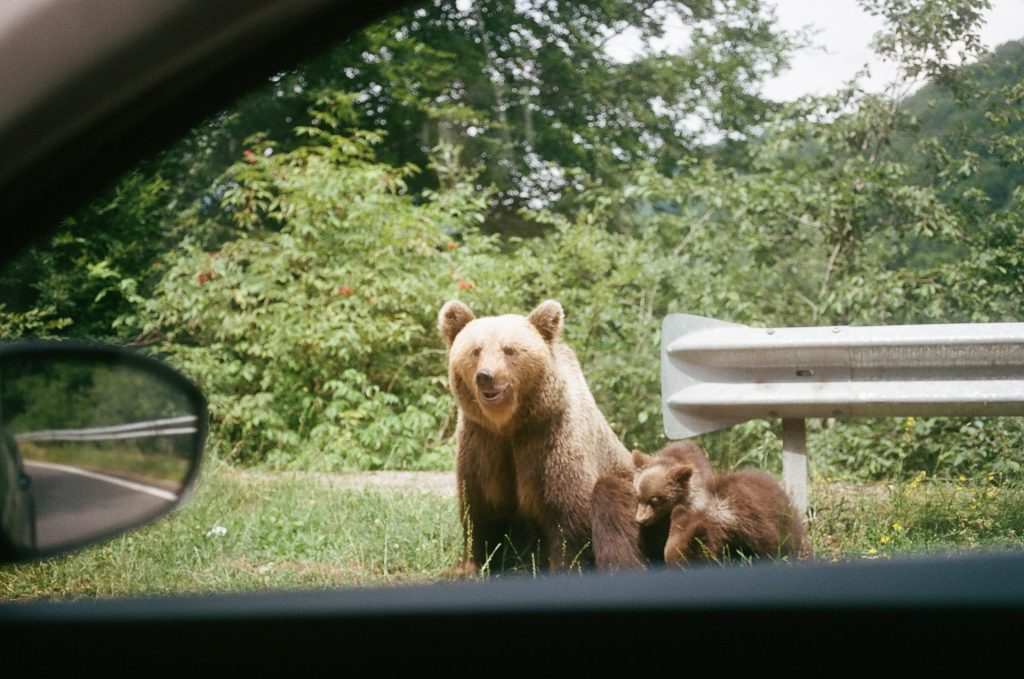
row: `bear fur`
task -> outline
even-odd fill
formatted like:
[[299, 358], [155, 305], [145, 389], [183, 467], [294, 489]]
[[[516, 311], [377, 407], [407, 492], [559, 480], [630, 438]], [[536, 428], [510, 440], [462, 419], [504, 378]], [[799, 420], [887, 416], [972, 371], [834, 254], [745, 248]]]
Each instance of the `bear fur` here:
[[633, 486], [633, 473], [628, 471], [609, 473], [599, 478], [594, 487], [591, 504], [591, 519], [595, 565], [601, 570], [618, 570], [643, 568], [651, 561], [652, 549], [656, 546], [659, 561], [667, 535], [667, 524], [664, 536], [651, 535], [649, 530], [636, 523], [634, 516], [637, 501]]
[[[664, 477], [671, 466], [682, 463], [697, 470], [690, 487], [698, 486], [700, 479], [711, 479], [713, 472], [706, 453], [692, 440], [669, 444], [654, 457], [635, 449], [632, 453], [634, 472], [626, 475], [608, 475], [599, 480], [594, 490], [593, 511], [593, 524], [596, 562], [599, 567], [611, 570], [642, 568], [650, 564], [662, 562], [669, 531], [673, 501], [660, 495], [656, 489], [668, 486]], [[644, 502], [640, 502], [641, 486], [648, 490]], [[628, 507], [627, 512], [620, 511], [620, 507]]]
[[734, 557], [797, 557], [804, 554], [805, 531], [803, 520], [780, 484], [770, 475], [758, 470], [743, 470], [729, 474], [713, 475], [706, 459], [696, 462], [667, 458], [659, 457], [636, 473], [635, 488], [638, 500], [637, 521], [642, 524], [653, 524], [669, 515], [669, 526], [664, 547], [664, 560], [671, 565], [694, 560], [722, 560]]
[[[527, 317], [513, 314], [478, 318], [464, 302], [448, 301], [437, 316], [440, 333], [448, 345], [448, 384], [458, 407], [456, 474], [466, 549], [460, 569], [465, 575], [485, 566], [500, 569], [517, 566], [563, 568], [593, 564], [596, 545], [592, 545], [591, 503], [594, 486], [603, 475], [624, 476], [632, 473], [630, 454], [616, 437], [594, 401], [574, 352], [560, 340], [564, 319], [563, 309], [556, 300], [543, 301]], [[613, 551], [629, 550], [630, 535], [605, 532], [601, 538], [617, 544], [601, 548]], [[609, 512], [628, 517], [629, 503], [622, 502]]]
[[[635, 470], [634, 485], [637, 500], [636, 523], [645, 526], [651, 526], [662, 521], [667, 529], [673, 507], [688, 501], [697, 504], [702, 502], [701, 496], [714, 475], [708, 456], [702, 448], [692, 441], [686, 440], [667, 445], [659, 451], [656, 457], [637, 451], [632, 452]], [[674, 476], [681, 469], [688, 469], [686, 483], [676, 483]]]

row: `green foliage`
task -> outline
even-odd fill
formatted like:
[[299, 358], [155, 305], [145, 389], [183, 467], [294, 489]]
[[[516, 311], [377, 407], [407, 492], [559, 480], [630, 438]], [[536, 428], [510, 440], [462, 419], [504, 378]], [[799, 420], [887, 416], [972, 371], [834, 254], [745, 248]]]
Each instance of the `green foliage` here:
[[[222, 458], [281, 469], [447, 468], [451, 463], [455, 407], [446, 391], [445, 351], [434, 326], [442, 302], [461, 297], [479, 314], [525, 313], [544, 298], [559, 298], [567, 312], [566, 340], [577, 352], [597, 401], [627, 446], [653, 451], [663, 444], [658, 366], [661, 318], [680, 311], [754, 325], [882, 324], [1021, 320], [1024, 279], [1024, 196], [1017, 184], [1022, 155], [1020, 44], [966, 68], [959, 61], [982, 54], [976, 31], [986, 2], [862, 2], [887, 22], [877, 49], [899, 67], [900, 79], [883, 94], [869, 94], [854, 84], [831, 95], [778, 106], [760, 99], [758, 85], [783, 66], [796, 38], [778, 33], [760, 2], [727, 2], [422, 4], [378, 23], [314, 62], [272, 78], [266, 87], [196, 129], [174, 148], [130, 174], [0, 279], [0, 335], [53, 334], [59, 330], [155, 345], [204, 387], [213, 409], [213, 447]], [[892, 421], [824, 424], [810, 431], [819, 473], [867, 479], [924, 471], [933, 475], [1009, 473], [1019, 464], [1024, 435], [1015, 421], [918, 420], [911, 439]], [[703, 437], [719, 465], [777, 467], [779, 442], [773, 423], [755, 422]], [[692, 30], [686, 51], [645, 51], [629, 63], [615, 62], [602, 49], [609, 36], [631, 29], [656, 37], [671, 14]], [[914, 98], [903, 96], [923, 80], [932, 83]]]
[[[300, 88], [296, 95], [278, 87], [278, 99], [307, 99], [315, 93], [340, 87], [355, 95], [362, 126], [387, 131], [380, 157], [390, 164], [425, 164], [432, 148], [441, 143], [464, 147], [464, 164], [480, 168], [482, 184], [495, 186], [496, 198], [489, 211], [492, 228], [508, 228], [519, 222], [514, 209], [557, 201], [570, 173], [617, 186], [623, 165], [650, 161], [668, 172], [681, 155], [701, 152], [703, 137], [725, 136], [731, 144], [742, 144], [772, 107], [758, 92], [761, 82], [780, 71], [796, 38], [777, 30], [772, 11], [758, 0], [644, 1], [531, 0], [524, 2], [420, 2], [366, 30], [347, 43], [282, 79]], [[646, 51], [629, 63], [616, 62], [604, 49], [611, 37], [632, 30], [647, 40], [663, 36], [669, 22], [691, 29], [689, 45]], [[432, 186], [433, 177], [421, 175], [413, 186]]]
[[2, 425], [14, 433], [52, 429], [108, 426], [180, 416], [190, 414], [189, 402], [177, 387], [168, 384], [161, 378], [136, 368], [74, 359], [59, 361], [50, 357], [44, 360], [11, 362], [3, 366], [0, 400], [3, 404]]
[[33, 248], [0, 273], [0, 296], [9, 303], [10, 312], [0, 308], [0, 336], [53, 336], [59, 328], [81, 337], [127, 340], [131, 332], [120, 326], [117, 319], [132, 310], [161, 274], [158, 256], [181, 236], [177, 228], [167, 229], [165, 198], [170, 189], [158, 162], [144, 164], [124, 177], [104, 195], [59, 225], [47, 246]]
[[957, 478], [961, 476], [1010, 480], [1018, 477], [1024, 463], [1024, 453], [1018, 444], [1024, 435], [1020, 418], [911, 418], [842, 422], [828, 421], [808, 431], [808, 447], [815, 452], [810, 460], [813, 473], [823, 479], [858, 478], [863, 480], [909, 478], [921, 472], [933, 478]]
[[978, 32], [984, 20], [984, 13], [991, 8], [990, 0], [859, 0], [862, 7], [870, 14], [884, 17], [887, 27], [875, 37], [875, 49], [880, 56], [897, 64], [900, 70], [900, 80], [913, 82], [923, 79], [954, 87], [962, 84], [956, 66], [984, 53]]
[[26, 337], [51, 338], [60, 335], [59, 331], [71, 324], [71, 320], [64, 318], [54, 318], [56, 311], [53, 306], [31, 308], [22, 312], [7, 312], [4, 304], [0, 304], [0, 339], [14, 339]]
[[1024, 42], [1014, 41], [1002, 45], [966, 70], [956, 82], [961, 84], [957, 89], [935, 85], [925, 86], [906, 99], [901, 108], [916, 125], [894, 140], [892, 154], [916, 155], [917, 160], [910, 163], [915, 169], [915, 181], [926, 181], [932, 176], [951, 186], [946, 199], [956, 199], [964, 189], [973, 188], [980, 190], [986, 198], [978, 207], [983, 211], [1005, 208], [1011, 200], [1014, 188], [1024, 183], [1024, 157], [1020, 138], [1024, 131], [1024, 107], [1020, 98], [1024, 92]]
[[[703, 294], [713, 272], [697, 260], [681, 276], [675, 252], [658, 253], [659, 231], [650, 229], [636, 237], [612, 232], [600, 210], [583, 211], [572, 221], [554, 214], [535, 214], [532, 219], [548, 224], [547, 236], [501, 241], [479, 230], [488, 194], [478, 192], [451, 149], [440, 148], [433, 168], [441, 188], [414, 199], [404, 193], [411, 168], [393, 168], [373, 160], [374, 134], [329, 129], [343, 118], [324, 114], [319, 125], [297, 130], [312, 141], [287, 152], [247, 156], [223, 177], [222, 210], [216, 217], [233, 223], [238, 236], [211, 253], [188, 241], [167, 260], [165, 276], [133, 322], [200, 383], [210, 399], [217, 450], [224, 457], [282, 467], [322, 469], [435, 468], [450, 465], [454, 407], [446, 391], [445, 351], [435, 329], [437, 311], [446, 299], [462, 297], [480, 314], [526, 312], [544, 298], [559, 298], [568, 312], [566, 339], [580, 356], [593, 389], [616, 430], [632, 445], [652, 450], [662, 444], [657, 363], [661, 321], [677, 299], [705, 299], [693, 311], [713, 314], [715, 301]], [[634, 347], [625, 358], [621, 346]]]
[[168, 259], [165, 276], [140, 311], [138, 323], [150, 341], [159, 340], [208, 395], [222, 455], [246, 461], [265, 461], [276, 468], [297, 464], [318, 470], [446, 465], [449, 449], [441, 445], [450, 406], [444, 392], [443, 355], [434, 327], [437, 310], [448, 295], [455, 295], [463, 275], [451, 273], [464, 262], [473, 262], [474, 250], [494, 251], [492, 238], [459, 241], [459, 235], [478, 219], [486, 196], [457, 186], [418, 205], [405, 193], [405, 181], [414, 168], [394, 168], [374, 162], [371, 154], [377, 135], [356, 131], [346, 136], [330, 129], [330, 111], [319, 125], [298, 130], [311, 141], [293, 151], [255, 157], [234, 165], [223, 179], [222, 216], [236, 224], [239, 235], [209, 253], [188, 241]]

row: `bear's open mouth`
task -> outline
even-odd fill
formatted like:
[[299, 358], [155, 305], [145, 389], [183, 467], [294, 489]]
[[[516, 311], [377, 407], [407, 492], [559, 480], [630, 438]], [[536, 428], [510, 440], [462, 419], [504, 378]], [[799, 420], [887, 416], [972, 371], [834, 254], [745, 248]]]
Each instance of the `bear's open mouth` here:
[[505, 395], [506, 389], [498, 389], [480, 390], [480, 395], [483, 401], [487, 403], [495, 403], [501, 400]]

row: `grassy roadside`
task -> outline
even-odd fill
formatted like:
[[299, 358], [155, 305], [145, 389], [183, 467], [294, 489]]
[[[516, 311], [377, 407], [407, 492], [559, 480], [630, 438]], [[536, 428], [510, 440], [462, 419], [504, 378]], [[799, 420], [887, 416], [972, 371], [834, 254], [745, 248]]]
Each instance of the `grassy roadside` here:
[[341, 587], [428, 581], [456, 560], [461, 540], [454, 499], [429, 493], [363, 490], [337, 490], [301, 474], [248, 474], [214, 462], [204, 472], [195, 494], [184, 507], [152, 524], [111, 541], [73, 554], [38, 563], [0, 568], [0, 599], [98, 597], [171, 593], [245, 591], [272, 589]]
[[[347, 489], [319, 481], [316, 476], [281, 473], [256, 474], [213, 463], [205, 471], [193, 500], [175, 514], [120, 538], [68, 556], [39, 563], [0, 568], [0, 600], [151, 595], [155, 594], [327, 588], [429, 582], [441, 579], [443, 570], [454, 563], [460, 551], [460, 535], [455, 498], [403, 489]], [[812, 485], [812, 538], [817, 559], [828, 561], [892, 557], [927, 550], [1024, 549], [1024, 488], [963, 480], [946, 482], [918, 478], [906, 483], [877, 486], [824, 484]]]
[[968, 552], [989, 549], [1024, 550], [1024, 487], [1018, 484], [999, 483], [993, 478], [984, 479], [928, 480], [922, 474], [909, 481], [886, 484], [817, 484], [812, 490], [812, 534], [817, 558], [836, 561], [857, 558], [884, 558], [929, 551]]

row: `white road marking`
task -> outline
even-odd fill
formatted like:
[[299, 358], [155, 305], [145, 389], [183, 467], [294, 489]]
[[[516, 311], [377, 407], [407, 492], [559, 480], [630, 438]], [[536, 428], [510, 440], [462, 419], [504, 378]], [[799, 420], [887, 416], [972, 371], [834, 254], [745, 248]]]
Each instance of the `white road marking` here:
[[111, 476], [70, 466], [52, 463], [26, 460], [24, 463], [26, 467], [37, 466], [74, 474], [102, 481], [154, 496], [158, 498], [170, 501], [178, 501], [178, 495], [165, 490], [125, 480]]

